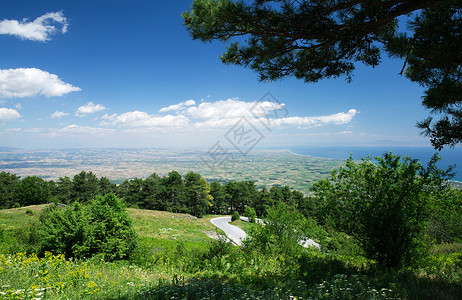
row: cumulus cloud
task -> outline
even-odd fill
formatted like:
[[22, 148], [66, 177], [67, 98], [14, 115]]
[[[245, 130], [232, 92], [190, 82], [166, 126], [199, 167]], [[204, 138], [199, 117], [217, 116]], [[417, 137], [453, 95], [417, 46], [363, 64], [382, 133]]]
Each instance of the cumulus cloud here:
[[146, 112], [138, 111], [127, 112], [119, 115], [115, 114], [110, 115], [106, 114], [102, 117], [101, 125], [109, 125], [132, 129], [165, 128], [179, 128], [183, 129], [206, 128], [225, 128], [234, 126], [240, 119], [244, 117], [257, 125], [284, 127], [289, 127], [294, 126], [303, 129], [328, 125], [330, 124], [339, 125], [349, 123], [357, 113], [356, 109], [351, 109], [347, 112], [341, 112], [334, 114], [323, 116], [299, 117], [300, 116], [286, 117], [287, 111], [284, 103], [276, 103], [267, 101], [263, 102], [247, 102], [236, 99], [228, 99], [214, 102], [203, 102], [197, 105], [195, 101], [191, 100], [183, 102], [160, 109], [159, 112], [174, 112], [166, 115], [153, 115]]
[[53, 119], [59, 119], [65, 116], [67, 116], [70, 114], [68, 113], [58, 111], [54, 111], [56, 112], [52, 113], [50, 117]]
[[106, 109], [107, 108], [100, 104], [93, 104], [93, 102], [88, 102], [88, 103], [84, 105], [79, 107], [75, 113], [76, 116], [82, 117], [88, 114], [90, 114], [98, 112]]
[[180, 115], [175, 116], [168, 114], [170, 115], [163, 116], [151, 115], [145, 112], [137, 111], [132, 111], [134, 112], [129, 112], [118, 115], [117, 114], [109, 115], [105, 114], [102, 118], [104, 120], [101, 125], [114, 125], [124, 127], [142, 127], [146, 128], [163, 127], [182, 127], [187, 126], [189, 121], [187, 117]]
[[34, 68], [20, 68], [16, 69], [0, 69], [0, 97], [9, 98], [19, 98], [28, 97], [36, 95], [42, 95], [48, 97], [61, 96], [74, 91], [81, 91], [81, 89], [64, 82], [59, 79], [57, 75], [53, 74]]
[[22, 39], [45, 42], [51, 40], [50, 36], [55, 34], [58, 32], [67, 33], [68, 23], [67, 19], [62, 12], [51, 12], [43, 15], [32, 21], [28, 22], [28, 18], [21, 21], [13, 20], [6, 20], [0, 21], [0, 34], [13, 35]]
[[178, 104], [168, 106], [168, 107], [161, 108], [159, 111], [161, 114], [162, 112], [177, 111], [183, 109], [186, 107], [191, 106], [196, 104], [197, 103], [193, 100], [189, 100], [187, 101], [178, 103]]
[[17, 111], [14, 109], [4, 108], [0, 108], [0, 124], [4, 124], [4, 123], [16, 120], [20, 118], [21, 118], [21, 116], [18, 111]]

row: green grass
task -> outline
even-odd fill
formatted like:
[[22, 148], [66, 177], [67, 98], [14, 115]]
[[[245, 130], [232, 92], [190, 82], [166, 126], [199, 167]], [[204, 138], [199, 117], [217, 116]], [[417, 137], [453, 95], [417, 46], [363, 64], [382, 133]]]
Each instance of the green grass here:
[[230, 224], [235, 226], [241, 229], [247, 233], [249, 232], [251, 228], [254, 224], [245, 221], [239, 220], [235, 220], [234, 222], [230, 223]]
[[[40, 212], [46, 205], [0, 210], [0, 298], [27, 299], [35, 298], [48, 299], [272, 299], [459, 299], [462, 292], [462, 244], [439, 245], [433, 248], [425, 262], [415, 268], [393, 272], [378, 270], [374, 263], [359, 256], [346, 256], [320, 253], [316, 251], [308, 252], [292, 258], [278, 255], [264, 255], [228, 245], [212, 239], [206, 234], [221, 233], [209, 222], [213, 215], [208, 215], [198, 220], [188, 215], [136, 209], [127, 209], [139, 238], [138, 248], [129, 261], [109, 262], [102, 261], [100, 257], [80, 260], [67, 260], [62, 256], [49, 253], [41, 259], [32, 254], [16, 253], [26, 251], [26, 241], [21, 239], [27, 232], [27, 224], [37, 219]], [[238, 220], [232, 223], [247, 232], [252, 224]]]
[[211, 239], [207, 235], [207, 233], [216, 232], [218, 229], [209, 220], [217, 216], [211, 215], [207, 215], [202, 218], [198, 219], [187, 214], [178, 214], [160, 211], [154, 211], [128, 208], [128, 211], [133, 223], [134, 228], [140, 237], [171, 240], [177, 241], [201, 243], [207, 242]]

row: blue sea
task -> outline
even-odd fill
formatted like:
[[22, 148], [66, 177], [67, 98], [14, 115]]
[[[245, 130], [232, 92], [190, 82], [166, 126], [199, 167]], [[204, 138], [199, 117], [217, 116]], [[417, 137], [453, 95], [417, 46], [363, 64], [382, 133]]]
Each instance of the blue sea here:
[[[359, 159], [363, 157], [372, 156], [379, 156], [386, 152], [390, 151], [396, 154], [412, 156], [410, 157], [421, 160], [424, 165], [428, 162], [435, 152], [434, 148], [428, 147], [293, 147], [289, 149], [294, 153], [318, 157], [322, 157], [340, 159], [347, 159], [352, 154], [354, 159]], [[454, 149], [444, 149], [438, 153], [442, 157], [437, 166], [441, 169], [445, 169], [451, 165], [456, 165], [455, 170], [456, 174], [453, 179], [456, 181], [462, 181], [462, 147], [457, 147]]]

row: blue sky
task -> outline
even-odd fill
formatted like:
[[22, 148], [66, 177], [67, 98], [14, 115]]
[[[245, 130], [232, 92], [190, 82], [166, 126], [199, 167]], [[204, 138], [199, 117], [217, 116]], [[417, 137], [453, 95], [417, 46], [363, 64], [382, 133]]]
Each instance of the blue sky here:
[[[259, 83], [257, 74], [246, 68], [223, 65], [218, 58], [224, 52], [226, 44], [220, 42], [206, 43], [192, 40], [182, 24], [181, 13], [189, 9], [192, 1], [150, 1], [146, 0], [126, 1], [26, 1], [2, 1], [0, 16], [0, 147], [45, 148], [89, 147], [183, 147], [208, 148], [218, 141], [227, 142], [226, 136], [244, 117], [261, 136], [257, 147], [328, 146], [430, 146], [428, 140], [420, 135], [414, 122], [424, 119], [428, 112], [421, 107], [422, 88], [398, 74], [402, 67], [402, 61], [383, 58], [383, 63], [374, 69], [358, 65], [351, 84], [343, 78], [310, 84], [291, 78], [269, 83]], [[261, 114], [255, 114], [255, 108], [262, 110]]]

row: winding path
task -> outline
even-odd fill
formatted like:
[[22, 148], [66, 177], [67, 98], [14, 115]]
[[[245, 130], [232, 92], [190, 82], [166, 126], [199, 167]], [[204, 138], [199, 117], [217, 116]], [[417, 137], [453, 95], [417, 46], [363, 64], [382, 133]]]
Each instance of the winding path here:
[[218, 217], [210, 220], [212, 224], [219, 228], [220, 229], [225, 232], [226, 236], [234, 243], [237, 245], [241, 245], [241, 243], [246, 237], [247, 236], [245, 232], [241, 229], [233, 225], [229, 224], [231, 221], [231, 217]]
[[[243, 240], [247, 237], [247, 234], [241, 229], [236, 226], [229, 224], [231, 221], [231, 216], [227, 217], [220, 217], [214, 218], [210, 220], [212, 224], [222, 230], [231, 241], [237, 245], [241, 245]], [[317, 243], [310, 239], [307, 240], [300, 243], [303, 247], [307, 247], [314, 246], [320, 250], [321, 246]], [[241, 217], [245, 222], [248, 219]]]

